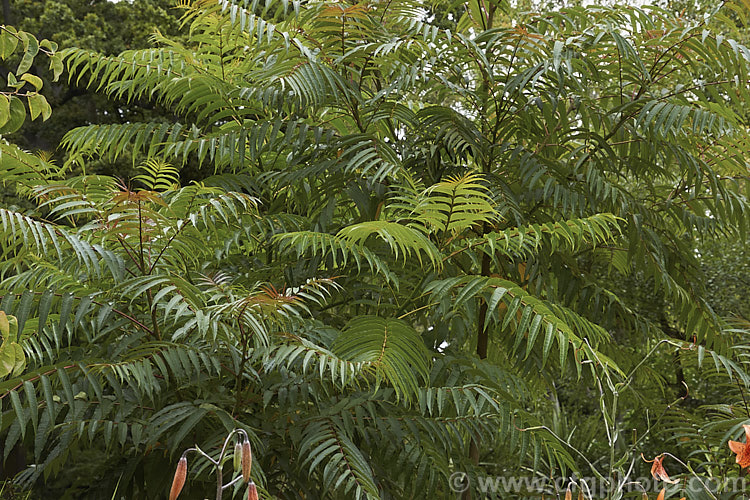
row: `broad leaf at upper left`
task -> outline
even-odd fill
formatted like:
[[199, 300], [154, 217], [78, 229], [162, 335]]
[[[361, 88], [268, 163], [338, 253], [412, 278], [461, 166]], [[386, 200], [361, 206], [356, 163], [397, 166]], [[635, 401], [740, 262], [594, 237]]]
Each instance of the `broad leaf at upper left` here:
[[24, 191], [30, 187], [45, 182], [51, 171], [51, 165], [43, 158], [27, 153], [8, 141], [6, 137], [20, 129], [27, 120], [40, 120], [45, 121], [51, 116], [51, 108], [41, 91], [45, 82], [31, 70], [46, 61], [56, 81], [63, 70], [62, 60], [57, 52], [57, 44], [47, 39], [38, 40], [32, 33], [16, 30], [13, 26], [1, 25], [0, 30], [0, 58], [8, 72], [0, 80], [0, 178], [5, 187], [16, 185], [17, 190]]

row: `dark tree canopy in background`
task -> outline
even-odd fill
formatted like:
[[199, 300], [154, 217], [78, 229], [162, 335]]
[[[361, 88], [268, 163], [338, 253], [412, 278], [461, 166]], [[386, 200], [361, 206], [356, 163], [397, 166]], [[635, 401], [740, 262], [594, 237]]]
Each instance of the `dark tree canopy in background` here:
[[[181, 14], [172, 0], [137, 0], [114, 3], [106, 0], [9, 0], [11, 21], [6, 23], [33, 34], [40, 39], [48, 39], [57, 43], [60, 48], [77, 47], [94, 50], [105, 55], [116, 55], [125, 50], [147, 48], [150, 44], [150, 38], [156, 28], [167, 36], [180, 38], [182, 32], [179, 20]], [[17, 135], [12, 136], [13, 140], [27, 149], [54, 152], [62, 136], [73, 127], [93, 123], [116, 123], [145, 118], [151, 119], [162, 114], [169, 116], [168, 111], [156, 109], [146, 101], [140, 102], [135, 106], [102, 98], [95, 93], [65, 81], [49, 82], [51, 75], [44, 67], [35, 68], [35, 72], [49, 83], [43, 91], [56, 112], [44, 126], [29, 122]]]
[[[528, 498], [540, 491], [483, 491], [486, 477], [587, 477], [597, 482], [596, 493], [581, 492], [583, 498], [639, 498], [650, 466], [641, 459], [660, 456], [680, 483], [669, 488], [675, 498], [732, 498], [731, 487], [703, 480], [741, 477], [726, 442], [739, 437], [750, 420], [748, 405], [748, 234], [750, 211], [747, 159], [750, 50], [743, 45], [748, 4], [727, 2], [691, 10], [630, 6], [542, 6], [496, 2], [306, 2], [231, 0], [183, 0], [175, 11], [167, 1], [9, 2], [15, 27], [1, 26], [0, 176], [11, 199], [0, 204], [0, 401], [0, 439], [5, 457], [15, 449], [28, 463], [6, 486], [36, 498], [165, 498], [179, 454], [195, 444], [215, 458], [228, 432], [244, 428], [255, 449], [252, 477], [265, 499]], [[205, 459], [190, 457], [184, 498], [205, 498], [215, 487]], [[465, 473], [468, 491], [458, 493], [450, 480]], [[565, 498], [566, 491], [547, 483], [546, 498]], [[224, 496], [241, 499], [246, 491], [240, 482]]]

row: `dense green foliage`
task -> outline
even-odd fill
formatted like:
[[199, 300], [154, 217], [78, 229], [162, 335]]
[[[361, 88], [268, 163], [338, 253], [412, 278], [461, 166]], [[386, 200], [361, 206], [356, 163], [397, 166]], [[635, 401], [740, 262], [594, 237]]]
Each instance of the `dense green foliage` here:
[[[229, 430], [243, 428], [257, 450], [253, 478], [265, 498], [450, 498], [452, 473], [465, 472], [475, 496], [485, 476], [598, 477], [608, 498], [622, 498], [645, 456], [670, 451], [701, 477], [733, 475], [726, 440], [740, 435], [749, 377], [745, 371], [747, 323], [723, 316], [747, 313], [740, 286], [719, 309], [702, 269], [720, 238], [747, 239], [748, 218], [747, 111], [750, 50], [723, 33], [732, 4], [693, 21], [660, 9], [579, 7], [542, 14], [509, 14], [497, 3], [438, 6], [399, 0], [358, 4], [196, 0], [182, 3], [188, 35], [183, 41], [155, 33], [152, 48], [111, 54], [39, 43], [70, 81], [135, 109], [142, 102], [170, 113], [73, 128], [62, 141], [66, 159], [58, 164], [6, 142], [0, 144], [0, 176], [36, 206], [32, 211], [0, 206], [0, 308], [19, 323], [2, 330], [5, 342], [21, 345], [0, 352], [0, 366], [13, 356], [0, 387], [5, 455], [19, 445], [32, 463], [14, 482], [40, 496], [164, 498], [178, 455], [194, 443], [216, 457]], [[18, 78], [34, 86], [32, 37], [3, 27], [1, 57], [21, 59]], [[206, 459], [192, 462], [185, 496], [202, 499], [213, 487]], [[10, 104], [35, 118], [34, 90], [8, 80]], [[131, 158], [137, 174], [104, 175], [96, 167]], [[198, 182], [185, 182], [185, 164], [198, 165]], [[450, 8], [453, 15], [434, 19], [429, 10]], [[525, 495], [517, 492], [494, 492], [497, 499]], [[693, 500], [706, 492], [680, 491]], [[744, 277], [730, 268], [723, 276]]]

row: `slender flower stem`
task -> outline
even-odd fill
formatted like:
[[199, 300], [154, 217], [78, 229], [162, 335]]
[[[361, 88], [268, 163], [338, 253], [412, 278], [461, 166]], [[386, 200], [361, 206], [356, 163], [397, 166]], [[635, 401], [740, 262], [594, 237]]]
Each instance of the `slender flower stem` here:
[[222, 500], [223, 488], [223, 469], [222, 465], [218, 465], [220, 466], [217, 466], [217, 481], [216, 500]]
[[240, 429], [233, 429], [225, 439], [220, 454], [216, 463], [217, 482], [216, 493], [216, 500], [222, 500], [224, 486], [223, 483], [223, 461], [230, 441], [236, 433], [247, 436], [244, 430]]
[[216, 466], [220, 464], [209, 455], [202, 450], [196, 445], [194, 449], [211, 462]]
[[241, 481], [242, 480], [242, 476], [240, 475], [238, 476], [230, 482], [222, 486], [224, 487], [221, 488], [226, 489]]

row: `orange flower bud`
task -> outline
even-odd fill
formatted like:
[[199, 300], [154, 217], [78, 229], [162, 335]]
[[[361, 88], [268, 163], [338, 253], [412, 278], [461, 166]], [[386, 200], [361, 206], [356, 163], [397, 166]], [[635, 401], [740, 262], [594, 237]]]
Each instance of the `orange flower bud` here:
[[570, 488], [571, 487], [568, 487], [565, 496], [565, 500], [572, 500], [572, 492]]
[[243, 479], [246, 483], [250, 480], [250, 476], [252, 463], [252, 456], [250, 443], [246, 436], [242, 444], [242, 453], [241, 457], [242, 467], [242, 473]]
[[257, 500], [259, 499], [257, 489], [255, 483], [251, 481], [248, 485], [248, 493], [247, 500]]
[[170, 492], [169, 500], [176, 500], [180, 493], [186, 481], [187, 473], [187, 460], [185, 456], [183, 456], [179, 459], [177, 468], [174, 476], [173, 481]]

